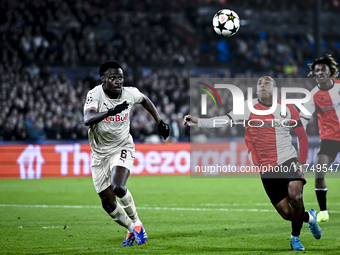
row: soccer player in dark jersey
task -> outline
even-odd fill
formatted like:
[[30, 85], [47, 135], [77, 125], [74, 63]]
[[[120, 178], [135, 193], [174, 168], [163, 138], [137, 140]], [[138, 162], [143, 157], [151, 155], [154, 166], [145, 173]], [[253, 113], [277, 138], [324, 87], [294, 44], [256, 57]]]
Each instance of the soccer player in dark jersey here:
[[[325, 175], [331, 164], [335, 159], [340, 150], [340, 83], [338, 83], [334, 80], [338, 75], [338, 71], [337, 64], [330, 54], [323, 57], [318, 59], [317, 59], [310, 64], [310, 71], [309, 75], [314, 75], [317, 84], [311, 92], [312, 96], [311, 100], [307, 103], [303, 105], [312, 113], [316, 112], [318, 119], [318, 124], [320, 132], [320, 139], [321, 141], [317, 157], [315, 172], [315, 190], [320, 209], [320, 211], [317, 216], [317, 221], [322, 222], [329, 221], [329, 217], [326, 203], [327, 185], [325, 179]], [[301, 120], [304, 126], [306, 126], [310, 118], [301, 113]]]
[[[299, 238], [303, 222], [308, 222], [309, 227], [314, 237], [317, 239], [321, 238], [321, 230], [316, 220], [316, 212], [313, 208], [306, 212], [303, 201], [303, 187], [306, 182], [304, 178], [304, 172], [308, 149], [308, 138], [300, 120], [298, 111], [291, 105], [286, 105], [286, 116], [282, 116], [281, 111], [281, 102], [279, 101], [276, 109], [272, 114], [262, 115], [258, 115], [249, 111], [248, 106], [248, 100], [245, 104], [246, 113], [243, 116], [235, 115], [231, 112], [225, 116], [216, 117], [207, 119], [198, 118], [188, 115], [184, 117], [184, 125], [196, 126], [203, 128], [214, 128], [226, 126], [227, 128], [232, 123], [238, 123], [246, 121], [245, 140], [248, 149], [249, 157], [254, 165], [259, 166], [264, 172], [261, 173], [261, 177], [264, 188], [273, 205], [283, 219], [291, 221], [292, 228], [291, 239], [290, 243], [293, 250], [304, 250]], [[257, 87], [257, 91], [258, 99], [254, 99], [250, 102], [255, 110], [267, 110], [271, 108], [273, 101], [273, 89], [276, 85], [275, 80], [268, 76], [263, 76], [258, 80]], [[289, 131], [292, 127], [299, 140], [300, 155], [298, 160], [296, 151], [291, 142], [292, 138]], [[265, 171], [265, 168], [269, 169], [270, 167], [278, 169], [287, 168], [291, 171], [283, 172]], [[215, 125], [215, 120], [219, 118], [229, 120], [221, 125]], [[263, 125], [257, 126], [256, 123], [262, 122]], [[285, 121], [285, 125], [281, 125], [282, 121]]]

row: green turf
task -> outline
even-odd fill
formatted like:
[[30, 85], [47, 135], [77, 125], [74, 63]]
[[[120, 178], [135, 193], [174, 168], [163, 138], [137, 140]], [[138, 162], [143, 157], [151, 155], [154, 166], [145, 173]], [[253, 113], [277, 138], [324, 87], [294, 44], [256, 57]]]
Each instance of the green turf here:
[[[146, 228], [149, 238], [145, 246], [119, 247], [126, 234], [125, 230], [112, 221], [100, 206], [100, 202], [90, 178], [25, 180], [0, 180], [0, 254], [215, 254], [219, 253], [242, 254], [295, 254], [299, 253], [318, 254], [340, 254], [340, 178], [327, 178], [329, 188], [328, 199], [331, 216], [330, 222], [321, 224], [323, 234], [321, 240], [315, 240], [305, 223], [300, 237], [302, 244], [306, 247], [306, 252], [294, 252], [290, 250], [289, 242], [290, 234], [290, 222], [283, 220], [274, 210], [266, 196], [259, 178], [191, 178], [187, 176], [131, 176], [128, 182], [128, 186], [135, 199], [139, 215]], [[307, 178], [308, 182], [304, 191], [304, 198], [307, 209], [317, 207], [312, 178]], [[64, 205], [79, 205], [83, 207], [59, 207]], [[31, 205], [48, 205], [45, 207], [35, 207]], [[10, 204], [14, 206], [3, 206]]]

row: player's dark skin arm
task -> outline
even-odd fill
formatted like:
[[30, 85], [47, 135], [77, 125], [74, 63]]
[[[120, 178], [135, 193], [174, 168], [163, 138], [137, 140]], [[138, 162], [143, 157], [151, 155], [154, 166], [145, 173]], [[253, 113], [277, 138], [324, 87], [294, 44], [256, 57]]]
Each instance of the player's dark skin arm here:
[[143, 94], [143, 98], [141, 104], [152, 116], [155, 120], [157, 124], [158, 125], [161, 120], [161, 118], [155, 106], [148, 97]]
[[84, 114], [84, 122], [85, 126], [91, 126], [98, 123], [104, 119], [105, 118], [109, 116], [109, 112], [108, 111], [104, 112], [96, 112], [96, 110], [94, 109], [88, 109]]

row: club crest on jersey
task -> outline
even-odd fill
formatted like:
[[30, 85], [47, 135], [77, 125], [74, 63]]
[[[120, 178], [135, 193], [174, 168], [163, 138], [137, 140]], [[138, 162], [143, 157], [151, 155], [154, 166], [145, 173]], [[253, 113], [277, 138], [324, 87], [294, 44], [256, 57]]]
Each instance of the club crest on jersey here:
[[109, 116], [104, 119], [104, 121], [122, 122], [127, 120], [128, 116], [128, 113], [125, 113], [124, 116], [121, 116], [117, 114], [118, 115], [113, 116]]

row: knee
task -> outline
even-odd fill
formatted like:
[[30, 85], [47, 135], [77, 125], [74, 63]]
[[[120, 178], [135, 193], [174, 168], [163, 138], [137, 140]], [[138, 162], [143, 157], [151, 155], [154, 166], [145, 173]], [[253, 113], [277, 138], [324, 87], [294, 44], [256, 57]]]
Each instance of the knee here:
[[123, 185], [113, 185], [113, 191], [116, 196], [120, 198], [124, 197], [125, 193], [126, 195], [127, 190], [125, 186]]
[[105, 197], [101, 197], [102, 206], [104, 210], [108, 213], [110, 213], [116, 209], [117, 205], [117, 204], [116, 200]]
[[292, 194], [290, 197], [290, 202], [293, 207], [299, 207], [303, 205], [302, 193], [301, 195], [301, 193], [299, 194]]
[[321, 177], [319, 176], [315, 178], [315, 183], [316, 187], [321, 186], [319, 187], [323, 187], [325, 181], [324, 177]]

